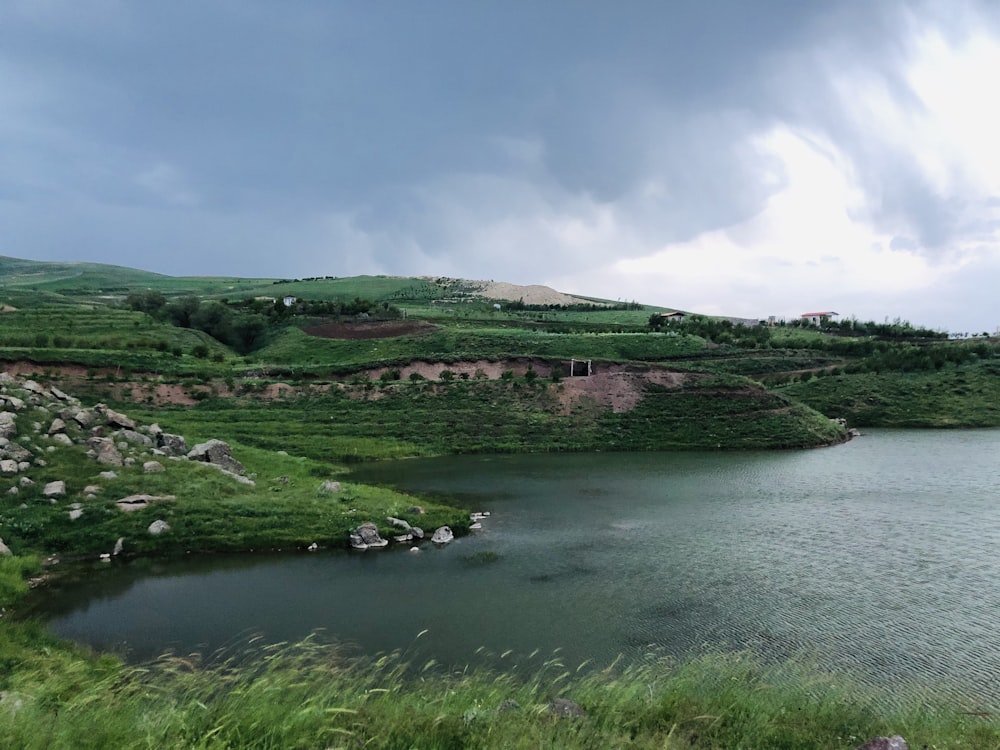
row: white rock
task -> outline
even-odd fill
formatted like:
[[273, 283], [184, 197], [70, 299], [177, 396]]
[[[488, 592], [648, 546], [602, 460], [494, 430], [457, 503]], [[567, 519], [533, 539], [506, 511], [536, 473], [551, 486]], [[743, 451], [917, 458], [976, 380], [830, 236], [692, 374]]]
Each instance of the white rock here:
[[143, 464], [143, 469], [144, 473], [161, 473], [165, 471], [165, 467], [160, 463], [156, 461], [148, 461]]
[[168, 523], [160, 519], [158, 519], [150, 524], [147, 530], [150, 535], [159, 535], [170, 530], [170, 527]]
[[65, 496], [66, 492], [66, 486], [65, 481], [61, 480], [46, 483], [42, 493], [44, 497], [53, 498]]

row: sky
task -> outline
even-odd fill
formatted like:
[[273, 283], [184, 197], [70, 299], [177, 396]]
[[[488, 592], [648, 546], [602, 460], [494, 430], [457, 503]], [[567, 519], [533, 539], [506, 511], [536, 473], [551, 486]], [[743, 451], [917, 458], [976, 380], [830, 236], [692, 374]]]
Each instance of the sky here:
[[866, 320], [897, 320], [954, 332], [994, 332], [1000, 324], [1000, 7], [994, 0], [670, 0], [482, 0], [170, 0], [5, 0], [0, 5], [0, 254], [27, 259], [111, 263], [169, 274], [291, 278], [369, 274], [444, 276], [549, 285], [563, 292], [755, 319], [829, 310]]

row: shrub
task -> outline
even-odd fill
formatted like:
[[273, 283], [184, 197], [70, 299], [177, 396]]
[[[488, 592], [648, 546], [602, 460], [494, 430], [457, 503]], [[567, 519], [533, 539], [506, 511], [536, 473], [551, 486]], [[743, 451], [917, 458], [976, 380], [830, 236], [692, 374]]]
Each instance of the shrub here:
[[439, 374], [439, 379], [448, 382], [454, 380], [455, 376], [455, 372], [445, 369], [447, 370], [442, 370]]

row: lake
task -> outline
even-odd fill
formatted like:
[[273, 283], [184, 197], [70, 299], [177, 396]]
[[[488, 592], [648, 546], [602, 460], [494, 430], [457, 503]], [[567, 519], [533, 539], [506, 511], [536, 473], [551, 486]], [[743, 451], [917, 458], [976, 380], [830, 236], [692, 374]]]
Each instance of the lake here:
[[734, 453], [675, 453], [444, 457], [359, 467], [357, 480], [394, 485], [411, 492], [451, 495], [475, 510], [491, 511], [482, 531], [439, 548], [425, 542], [419, 553], [391, 550], [134, 562], [52, 588], [35, 598], [33, 613], [45, 618], [54, 634], [141, 659], [164, 652], [237, 646], [257, 632], [269, 640], [297, 640], [316, 630], [368, 653], [406, 648], [415, 657], [457, 666], [492, 658], [518, 659], [536, 650], [544, 657], [559, 649], [565, 662], [607, 664], [620, 654], [632, 659], [651, 649], [679, 655], [708, 648], [752, 648], [771, 659], [806, 653], [828, 668], [850, 672], [863, 681], [888, 686], [900, 680], [925, 684], [940, 697], [975, 696], [978, 702], [1000, 705], [1000, 555], [1000, 431], [911, 431], [879, 430], [839, 447], [805, 451]]

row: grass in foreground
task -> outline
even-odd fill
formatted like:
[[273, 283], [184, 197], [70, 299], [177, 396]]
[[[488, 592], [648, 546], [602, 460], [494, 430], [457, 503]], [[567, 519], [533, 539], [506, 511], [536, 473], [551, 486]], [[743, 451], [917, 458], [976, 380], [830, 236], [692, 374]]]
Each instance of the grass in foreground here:
[[[401, 652], [376, 658], [351, 658], [338, 648], [311, 640], [295, 645], [258, 645], [240, 655], [206, 664], [196, 657], [165, 657], [152, 664], [132, 668], [51, 645], [29, 655], [23, 664], [0, 680], [0, 746], [23, 748], [348, 748], [704, 748], [785, 749], [852, 748], [871, 736], [900, 733], [915, 747], [994, 748], [1000, 740], [1000, 723], [944, 709], [930, 710], [897, 694], [894, 709], [880, 709], [881, 696], [794, 662], [768, 667], [750, 653], [711, 653], [681, 664], [656, 656], [630, 666], [575, 670], [556, 658], [504, 673], [474, 668], [444, 674], [433, 663], [414, 665]], [[22, 649], [45, 636], [27, 626], [17, 626], [5, 650]], [[587, 715], [574, 718], [556, 716], [548, 706], [552, 698], [572, 699]]]

